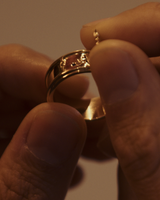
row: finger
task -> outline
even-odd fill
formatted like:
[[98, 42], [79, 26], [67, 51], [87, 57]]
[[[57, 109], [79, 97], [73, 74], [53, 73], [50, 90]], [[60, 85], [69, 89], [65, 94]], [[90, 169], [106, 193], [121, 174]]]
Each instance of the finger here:
[[86, 129], [84, 120], [76, 110], [68, 106], [57, 104], [50, 104], [46, 103], [40, 105], [32, 110], [26, 117], [21, 124], [3, 155], [0, 162], [0, 199], [19, 199], [23, 198], [28, 199], [34, 198], [39, 199], [49, 200], [53, 199], [58, 200], [64, 199], [68, 187], [78, 159], [83, 147], [86, 135]]
[[120, 165], [118, 168], [118, 200], [138, 200], [135, 194], [132, 189], [128, 183], [128, 182], [125, 177], [122, 170], [121, 169]]
[[46, 72], [52, 61], [50, 58], [21, 45], [6, 45], [0, 47], [0, 86], [1, 90], [8, 94], [8, 95], [27, 100], [31, 100], [35, 101], [39, 103], [45, 101], [46, 99], [46, 91], [45, 82], [44, 80]]
[[159, 57], [154, 57], [150, 58], [151, 61], [156, 68], [159, 74], [160, 74], [160, 57], [158, 56]]
[[[46, 101], [47, 89], [45, 83], [45, 79], [46, 73], [53, 60], [48, 57], [29, 48], [19, 45], [10, 45], [0, 46], [0, 89], [8, 95], [25, 100], [33, 101], [39, 103]], [[60, 92], [65, 94], [65, 95], [77, 97], [82, 96], [86, 91], [88, 87], [89, 82], [86, 77], [82, 77], [78, 79], [69, 79], [65, 82], [65, 86], [59, 88]]]
[[57, 88], [59, 92], [60, 93], [67, 97], [69, 97], [73, 99], [77, 98], [78, 99], [82, 98], [85, 94], [89, 86], [89, 78], [85, 75], [84, 75], [78, 74], [80, 75], [76, 75], [69, 78], [59, 84]]
[[147, 3], [137, 7], [128, 11], [126, 11], [114, 17], [113, 17], [95, 22], [88, 25], [83, 26], [81, 30], [81, 38], [82, 42], [87, 49], [91, 49], [95, 44], [95, 39], [94, 41], [93, 33], [95, 29], [99, 32], [100, 38], [100, 40], [113, 39], [118, 39], [128, 41], [138, 46], [144, 51], [146, 52], [148, 56], [155, 56], [160, 55], [160, 47], [159, 49], [160, 39], [159, 35], [160, 33], [160, 27], [159, 23], [160, 19], [160, 5], [157, 1], [157, 3], [150, 2], [152, 3]]
[[153, 195], [156, 199], [160, 199], [159, 186], [160, 182], [158, 177], [160, 176], [160, 163], [159, 159], [160, 145], [159, 135], [160, 131], [159, 125], [160, 107], [159, 103], [160, 101], [160, 84], [159, 75], [146, 55], [136, 46], [128, 42], [117, 40], [109, 40], [101, 43], [92, 50], [90, 55], [91, 69], [99, 90], [106, 113], [106, 121], [109, 130], [111, 141], [125, 176], [137, 196], [138, 199], [145, 200], [153, 199]]
[[15, 133], [16, 130], [22, 120], [25, 116], [32, 108], [36, 106], [34, 102], [34, 105], [33, 102], [26, 102], [21, 100], [17, 98], [12, 97], [8, 95], [1, 95], [4, 97], [1, 97], [0, 102], [0, 128], [1, 132], [3, 130], [6, 132], [12, 132], [12, 134]]

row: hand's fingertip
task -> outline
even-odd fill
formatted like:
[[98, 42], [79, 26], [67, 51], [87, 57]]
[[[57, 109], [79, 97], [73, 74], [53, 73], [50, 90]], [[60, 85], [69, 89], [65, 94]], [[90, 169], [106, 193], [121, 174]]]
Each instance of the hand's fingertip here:
[[131, 96], [137, 88], [139, 83], [138, 77], [129, 55], [124, 51], [115, 47], [110, 45], [110, 47], [105, 43], [101, 43], [103, 44], [99, 44], [97, 48], [94, 48], [90, 55], [90, 59], [91, 67], [92, 72], [99, 89], [100, 94], [102, 98], [104, 105], [111, 104], [115, 102], [120, 101], [127, 98]]
[[[155, 187], [155, 191], [159, 191], [157, 190], [159, 183], [157, 178], [159, 175], [159, 157], [157, 153], [159, 148], [159, 127], [157, 127], [159, 120], [160, 105], [159, 107], [160, 95], [159, 96], [160, 86], [159, 75], [150, 61], [144, 52], [136, 46], [128, 42], [117, 40], [109, 40], [101, 43], [91, 51], [90, 57], [91, 69], [101, 95], [106, 113], [106, 118], [112, 143], [122, 168], [130, 184], [133, 187], [136, 194], [139, 198], [150, 199], [154, 193], [149, 184], [153, 184]], [[102, 145], [106, 152], [105, 141]], [[146, 163], [152, 163], [151, 165], [147, 165]]]
[[91, 26], [90, 24], [86, 25], [83, 26], [80, 32], [80, 36], [82, 43], [85, 47], [85, 48], [89, 50], [93, 48], [94, 47], [96, 43], [94, 35], [94, 33], [96, 29], [96, 25], [101, 22], [98, 22], [102, 20], [98, 20], [97, 22], [93, 22], [93, 26], [91, 22]]
[[70, 114], [72, 112], [70, 108], [70, 113], [67, 112], [63, 110], [59, 109], [53, 109], [51, 110], [47, 110], [39, 112], [35, 117], [34, 121], [31, 126], [30, 131], [27, 138], [27, 145], [32, 152], [39, 158], [49, 163], [54, 164], [58, 164], [58, 165], [64, 162], [71, 157], [72, 153], [76, 150], [77, 146], [82, 139], [82, 135], [80, 135], [84, 132], [83, 127], [84, 126], [79, 119], [77, 121], [75, 118], [75, 113], [74, 116]]
[[[92, 47], [94, 46], [94, 38], [92, 34], [91, 35], [89, 30], [88, 32], [88, 28], [83, 28], [83, 26], [80, 32], [80, 35], [81, 41], [85, 48], [89, 50], [93, 48]], [[87, 39], [90, 38], [89, 40]]]
[[[85, 140], [86, 130], [86, 125], [82, 117], [78, 111], [69, 106], [57, 103], [45, 103], [40, 105], [35, 108], [29, 113], [21, 124], [14, 137], [12, 142], [16, 149], [20, 148], [24, 145], [27, 145], [32, 152], [36, 151], [35, 152], [36, 156], [43, 160], [47, 162], [55, 164], [57, 162], [56, 159], [60, 159], [66, 156], [64, 160], [71, 155], [74, 149], [79, 143], [82, 147]], [[19, 139], [23, 136], [24, 140]], [[22, 144], [25, 140], [26, 144]], [[59, 161], [60, 163], [64, 161]], [[21, 140], [21, 144], [20, 143]]]
[[[1, 159], [1, 166], [0, 178], [5, 177], [7, 172], [7, 186], [11, 185], [8, 191], [13, 191], [21, 196], [27, 195], [26, 199], [34, 195], [40, 196], [45, 199], [47, 196], [50, 199], [54, 198], [57, 199], [63, 199], [66, 193], [74, 171], [77, 162], [82, 150], [86, 136], [86, 125], [81, 115], [74, 109], [68, 106], [54, 103], [45, 103], [34, 108], [26, 117], [21, 124], [14, 136], [11, 142], [7, 148]], [[16, 178], [10, 179], [13, 170], [19, 173]], [[19, 184], [21, 180], [21, 187], [17, 187]], [[11, 195], [6, 193], [7, 196]], [[26, 189], [28, 192], [26, 195]], [[5, 167], [7, 170], [4, 169], [4, 165]]]
[[67, 79], [61, 83], [60, 83], [56, 89], [62, 94], [67, 97], [75, 99], [79, 99], [83, 97], [85, 93], [86, 93], [90, 83], [89, 78], [87, 76], [80, 74], [81, 75], [76, 75], [71, 77]]
[[[96, 28], [100, 26], [99, 25], [103, 24], [103, 26], [105, 26], [105, 22], [108, 21], [109, 18], [105, 18], [103, 19], [97, 20], [86, 24], [84, 25], [83, 26], [80, 32], [80, 34], [81, 40], [83, 44], [86, 48], [87, 49], [92, 49], [93, 47], [93, 45], [94, 47], [96, 43], [94, 35], [95, 30], [97, 30], [99, 33], [99, 29]], [[100, 42], [102, 40], [101, 36], [100, 34], [99, 38]]]
[[152, 56], [158, 56], [159, 54], [159, 3], [157, 2], [149, 2], [127, 11], [125, 11], [117, 15], [117, 16], [102, 20], [96, 23], [96, 22], [88, 26], [84, 26], [81, 31], [81, 38], [82, 42], [86, 48], [90, 49], [94, 46], [93, 33], [95, 29], [97, 30], [100, 36], [100, 41], [111, 39], [117, 39], [127, 41], [132, 43], [140, 47], [147, 55]]

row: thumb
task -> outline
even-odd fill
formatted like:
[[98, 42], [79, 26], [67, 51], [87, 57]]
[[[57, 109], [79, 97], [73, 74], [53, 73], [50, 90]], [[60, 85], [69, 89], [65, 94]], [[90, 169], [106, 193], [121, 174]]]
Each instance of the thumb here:
[[50, 199], [60, 200], [64, 199], [66, 193], [72, 177], [72, 175], [81, 152], [86, 136], [86, 129], [84, 121], [80, 114], [75, 110], [68, 106], [56, 103], [54, 104], [44, 103], [33, 109], [26, 117], [21, 124], [3, 155], [0, 161], [0, 199], [33, 199], [52, 200]]
[[[106, 113], [106, 121], [109, 131], [112, 144], [120, 163], [122, 170], [133, 190], [139, 199], [151, 200], [152, 199], [160, 199], [160, 192], [159, 187], [160, 183], [159, 179], [160, 175], [160, 159], [159, 155], [160, 149], [160, 129], [159, 125], [160, 101], [160, 80], [157, 72], [148, 58], [139, 48], [134, 45], [124, 41], [114, 40], [109, 40], [101, 43], [92, 49], [90, 56], [90, 61], [93, 75], [98, 86], [98, 87]], [[105, 150], [106, 139], [99, 146], [103, 147], [103, 152], [107, 151], [107, 146]]]

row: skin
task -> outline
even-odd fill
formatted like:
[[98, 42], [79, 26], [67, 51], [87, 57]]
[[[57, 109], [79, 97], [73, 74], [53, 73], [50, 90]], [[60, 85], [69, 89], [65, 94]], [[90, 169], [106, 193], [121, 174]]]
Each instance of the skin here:
[[[160, 197], [159, 187], [160, 165], [159, 153], [160, 149], [159, 122], [160, 83], [159, 72], [160, 60], [158, 56], [160, 52], [159, 46], [160, 40], [159, 34], [160, 30], [159, 21], [160, 16], [159, 11], [160, 7], [160, 3], [148, 3], [120, 14], [112, 18], [106, 19], [84, 26], [81, 30], [81, 38], [82, 42], [87, 49], [91, 49], [90, 58], [92, 74], [97, 84], [104, 107], [106, 111], [106, 118], [103, 123], [103, 129], [95, 129], [92, 124], [86, 126], [86, 124], [80, 114], [73, 108], [63, 104], [57, 103], [46, 103], [46, 89], [44, 81], [46, 72], [49, 66], [53, 61], [48, 57], [23, 46], [17, 45], [0, 46], [0, 111], [1, 119], [0, 123], [1, 131], [1, 135], [6, 135], [13, 139], [1, 139], [0, 182], [0, 199], [6, 199], [59, 200], [64, 199], [68, 188], [77, 162], [82, 152], [87, 134], [87, 128], [90, 135], [94, 134], [94, 139], [103, 153], [112, 157], [117, 157], [119, 161], [119, 199], [128, 200], [158, 200]], [[95, 42], [92, 34], [95, 29], [99, 31], [101, 43], [95, 47]], [[88, 82], [84, 79], [85, 84], [81, 92], [76, 94], [78, 99], [87, 90]], [[62, 85], [59, 90], [61, 94], [70, 97], [74, 94], [64, 92]], [[76, 88], [83, 82], [80, 79], [80, 83], [77, 82]], [[97, 123], [97, 127], [102, 127], [102, 124]], [[73, 85], [70, 82], [65, 84]]]
[[[101, 43], [92, 49], [90, 56], [92, 72], [98, 87], [106, 113], [106, 122], [108, 126], [109, 133], [106, 131], [100, 139], [99, 146], [105, 154], [116, 155], [119, 161], [120, 166], [119, 175], [119, 199], [135, 199], [146, 200], [159, 199], [160, 195], [159, 191], [160, 183], [159, 178], [160, 174], [159, 161], [160, 142], [159, 137], [159, 105], [160, 97], [159, 92], [160, 88], [159, 69], [159, 44], [160, 40], [159, 35], [160, 28], [158, 22], [160, 17], [159, 15], [160, 3], [148, 3], [120, 14], [112, 18], [106, 19], [84, 26], [81, 31], [81, 39], [86, 48], [91, 49], [95, 43], [92, 34], [95, 29], [99, 32]], [[113, 147], [112, 151], [110, 147], [108, 138], [110, 138]]]
[[[86, 125], [82, 117], [76, 110], [71, 107], [57, 103], [45, 103], [46, 99], [45, 74], [53, 60], [45, 56], [26, 47], [17, 45], [0, 46], [0, 71], [1, 105], [0, 109], [1, 121], [1, 129], [9, 138], [14, 137], [11, 139], [1, 139], [1, 150], [0, 171], [0, 199], [59, 199], [63, 199], [67, 191], [78, 159], [83, 148], [86, 136]], [[4, 148], [6, 148], [5, 152], [3, 154]], [[53, 154], [55, 155], [53, 159]]]

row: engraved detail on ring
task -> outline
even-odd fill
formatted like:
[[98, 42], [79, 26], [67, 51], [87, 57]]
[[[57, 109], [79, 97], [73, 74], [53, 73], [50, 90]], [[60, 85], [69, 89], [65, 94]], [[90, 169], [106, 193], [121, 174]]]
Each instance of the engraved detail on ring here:
[[78, 58], [76, 62], [72, 62], [71, 65], [71, 67], [78, 67], [82, 66], [86, 68], [86, 67], [90, 67], [88, 56], [87, 57], [86, 53], [82, 53], [79, 60]]
[[[66, 55], [62, 57], [58, 60], [60, 60], [60, 68], [63, 72], [70, 69], [74, 69], [78, 67], [85, 68], [90, 68], [90, 65], [88, 55], [88, 51], [86, 50], [80, 50], [79, 52], [77, 51], [76, 50], [74, 54], [74, 52]], [[83, 52], [80, 52], [81, 51]]]

